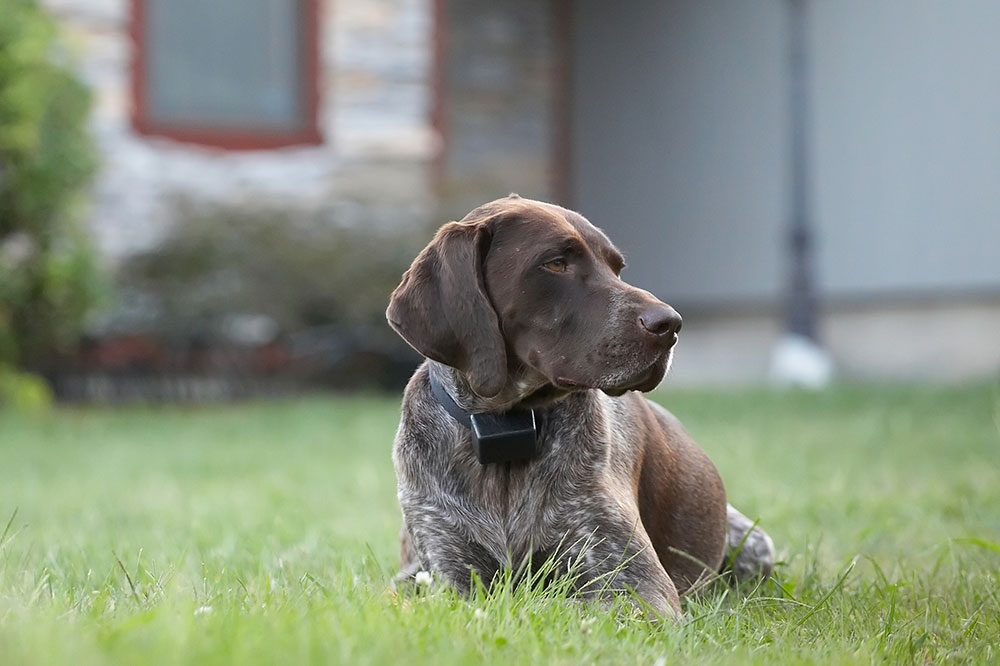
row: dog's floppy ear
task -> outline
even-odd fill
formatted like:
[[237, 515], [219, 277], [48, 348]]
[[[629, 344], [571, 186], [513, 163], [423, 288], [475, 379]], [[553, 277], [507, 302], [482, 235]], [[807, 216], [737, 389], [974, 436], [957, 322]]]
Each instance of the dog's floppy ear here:
[[424, 356], [458, 369], [465, 375], [475, 393], [488, 398], [498, 394], [506, 382], [506, 353], [497, 315], [486, 293], [483, 277], [483, 261], [489, 242], [489, 234], [484, 224], [475, 222], [451, 222], [442, 227], [431, 242], [417, 257], [392, 294], [386, 316], [393, 329], [409, 344]]

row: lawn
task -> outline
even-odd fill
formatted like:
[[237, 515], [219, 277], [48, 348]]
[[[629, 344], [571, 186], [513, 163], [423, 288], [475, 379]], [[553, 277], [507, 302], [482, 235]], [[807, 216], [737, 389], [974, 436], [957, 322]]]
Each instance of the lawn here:
[[772, 583], [738, 591], [719, 586], [687, 602], [684, 624], [651, 624], [619, 610], [581, 606], [554, 592], [504, 587], [466, 599], [445, 591], [397, 596], [386, 591], [394, 569], [399, 518], [390, 455], [398, 397], [327, 397], [199, 408], [60, 409], [43, 416], [0, 415], [0, 664], [344, 663], [375, 664], [556, 663], [560, 664], [978, 662], [1000, 661], [1000, 390], [990, 384], [952, 387], [842, 387], [823, 393], [752, 391], [663, 391], [654, 397], [675, 412], [717, 463], [726, 481], [731, 501], [771, 532], [782, 560]]

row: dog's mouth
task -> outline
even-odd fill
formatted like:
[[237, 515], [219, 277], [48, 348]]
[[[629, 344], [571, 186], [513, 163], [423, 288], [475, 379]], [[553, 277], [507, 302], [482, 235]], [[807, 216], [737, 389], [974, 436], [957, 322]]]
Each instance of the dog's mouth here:
[[553, 384], [558, 388], [565, 390], [573, 391], [586, 390], [592, 388], [585, 383], [561, 376], [553, 379]]
[[604, 392], [612, 396], [619, 396], [629, 391], [634, 391], [647, 392], [656, 388], [663, 379], [666, 374], [669, 365], [670, 357], [668, 353], [663, 362], [657, 362], [629, 379], [614, 386], [608, 387], [600, 387]]
[[619, 396], [629, 391], [636, 390], [643, 392], [651, 391], [659, 385], [668, 371], [672, 358], [672, 352], [669, 350], [651, 364], [631, 375], [608, 382], [599, 380], [595, 381], [584, 381], [561, 375], [552, 380], [553, 386], [566, 391], [579, 391], [591, 389], [598, 389], [612, 396]]

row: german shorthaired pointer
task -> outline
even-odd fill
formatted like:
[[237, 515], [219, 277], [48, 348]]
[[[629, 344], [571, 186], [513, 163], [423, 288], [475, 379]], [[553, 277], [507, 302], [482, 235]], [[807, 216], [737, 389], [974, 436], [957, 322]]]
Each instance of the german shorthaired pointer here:
[[582, 596], [599, 596], [608, 590], [631, 590], [660, 615], [679, 617], [679, 596], [731, 558], [736, 576], [768, 575], [774, 562], [771, 539], [727, 503], [723, 484], [712, 462], [669, 412], [640, 395], [658, 386], [668, 369], [682, 319], [673, 308], [619, 278], [625, 260], [603, 233], [576, 212], [512, 195], [474, 209], [462, 221], [445, 224], [415, 260], [392, 295], [386, 315], [392, 327], [426, 359], [406, 387], [393, 454], [404, 521], [401, 577], [425, 569], [441, 581], [467, 591], [474, 571], [487, 584], [502, 567], [518, 568], [553, 557], [562, 570], [573, 569]]

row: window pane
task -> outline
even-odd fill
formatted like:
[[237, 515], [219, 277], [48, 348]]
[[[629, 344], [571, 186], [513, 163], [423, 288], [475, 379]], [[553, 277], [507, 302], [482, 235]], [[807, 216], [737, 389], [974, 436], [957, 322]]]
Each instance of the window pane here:
[[303, 105], [301, 3], [295, 0], [147, 0], [145, 25], [147, 116], [153, 123], [197, 129], [228, 129], [297, 130], [306, 123]]

